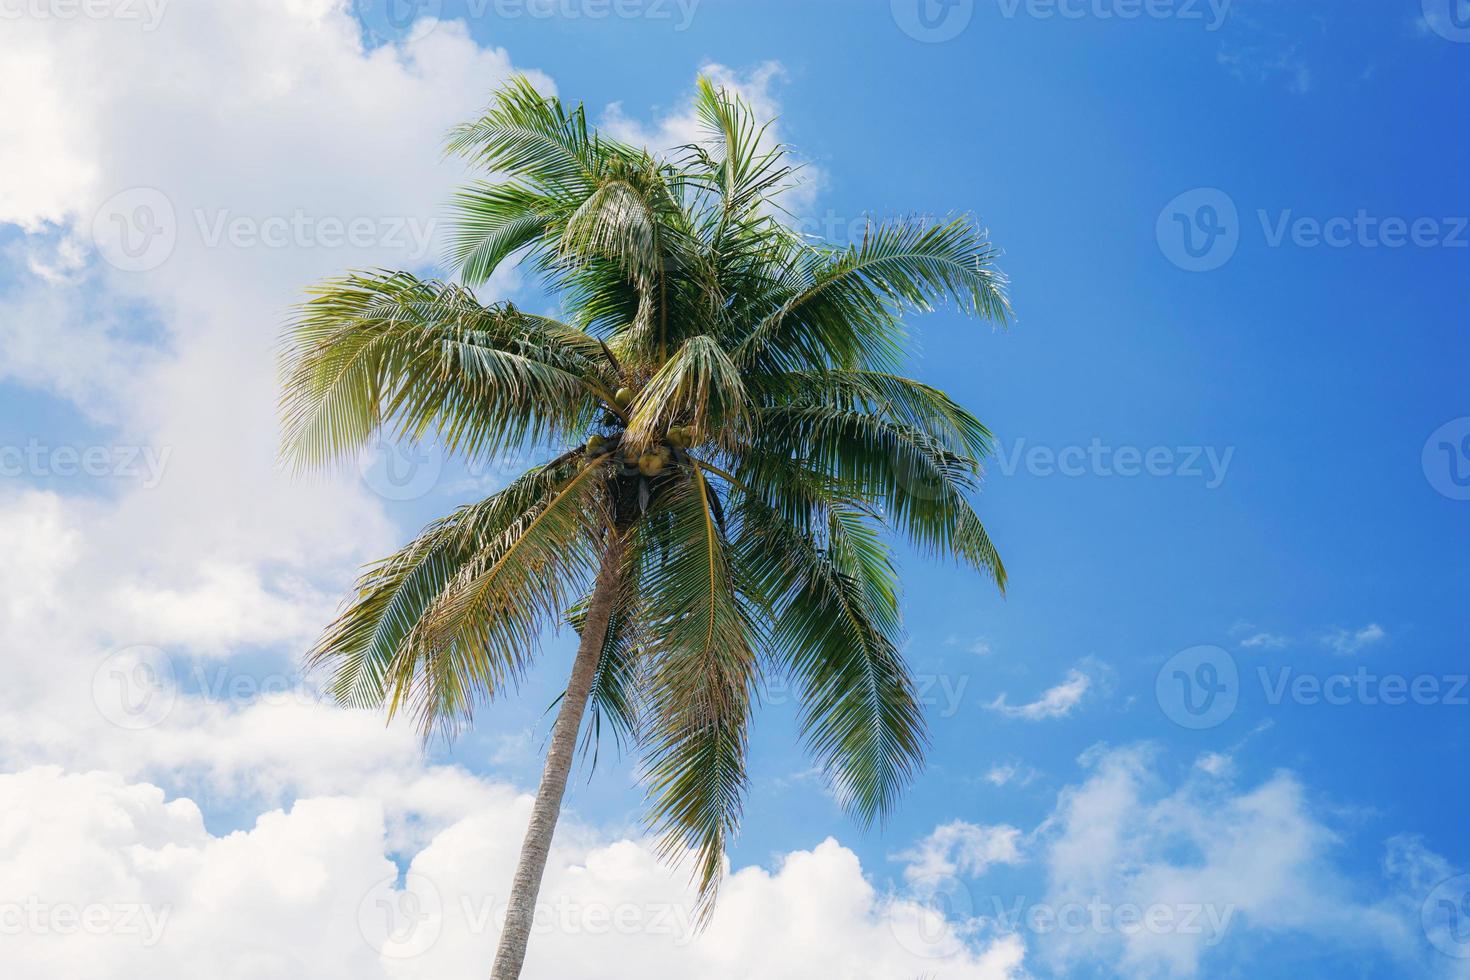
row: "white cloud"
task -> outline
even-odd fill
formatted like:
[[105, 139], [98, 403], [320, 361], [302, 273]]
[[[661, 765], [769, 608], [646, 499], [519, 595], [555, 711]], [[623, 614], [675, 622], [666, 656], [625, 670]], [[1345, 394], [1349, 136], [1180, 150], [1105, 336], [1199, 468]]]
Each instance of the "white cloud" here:
[[[343, 0], [225, 0], [171, 5], [154, 33], [122, 20], [8, 20], [0, 84], [28, 95], [0, 119], [0, 222], [27, 233], [7, 246], [20, 277], [0, 291], [0, 380], [68, 399], [105, 444], [166, 449], [169, 463], [155, 487], [120, 482], [88, 496], [8, 488], [0, 495], [0, 528], [12, 555], [0, 573], [0, 628], [18, 657], [0, 694], [0, 765], [21, 772], [0, 777], [0, 906], [44, 906], [38, 927], [4, 937], [6, 977], [386, 978], [483, 976], [494, 950], [494, 919], [525, 827], [529, 798], [455, 767], [426, 765], [416, 734], [377, 715], [318, 706], [293, 673], [299, 651], [362, 559], [384, 552], [400, 535], [358, 479], [291, 481], [276, 469], [275, 339], [284, 313], [310, 281], [351, 267], [423, 265], [423, 240], [390, 230], [432, 216], [462, 172], [437, 154], [444, 129], [472, 114], [513, 67], [505, 51], [480, 48], [452, 21], [401, 46], [365, 50]], [[808, 977], [837, 969], [851, 977], [916, 976], [939, 964], [950, 977], [990, 980], [1019, 976], [1024, 947], [1012, 936], [975, 948], [916, 903], [875, 889], [852, 853], [831, 840], [727, 877], [718, 919], [697, 939], [687, 936], [690, 891], [645, 842], [606, 836], [569, 820], [561, 827], [543, 898], [564, 935], [534, 945], [528, 977], [613, 976]], [[411, 856], [410, 881], [431, 881], [445, 902], [438, 941], [420, 958], [397, 962], [372, 946], [373, 916], [409, 909], [390, 884], [398, 854]], [[141, 272], [113, 267], [122, 230], [98, 209], [118, 195], [140, 197], [169, 226], [174, 244]], [[46, 930], [59, 908], [110, 917], [108, 934], [59, 937]], [[775, 66], [740, 73], [711, 69], [772, 113]], [[328, 224], [359, 219], [383, 234], [331, 245]], [[117, 929], [116, 917], [146, 911], [164, 935]], [[201, 807], [234, 821], [261, 814], [236, 833], [211, 833]], [[660, 140], [678, 137], [688, 118], [669, 117], [648, 130]], [[172, 802], [146, 780], [188, 792]], [[632, 933], [616, 932], [622, 914], [633, 914]], [[282, 231], [279, 248], [257, 236]]]
[[[490, 961], [530, 798], [487, 786], [485, 799], [455, 816], [413, 854], [400, 883], [383, 804], [363, 794], [310, 798], [262, 815], [247, 829], [221, 836], [208, 832], [198, 808], [189, 800], [166, 801], [162, 790], [103, 773], [67, 774], [53, 768], [0, 776], [0, 805], [7, 816], [0, 838], [0, 909], [29, 910], [26, 927], [6, 934], [6, 976], [32, 980], [59, 976], [176, 978], [204, 976], [241, 980], [483, 977]], [[1002, 980], [1019, 976], [1024, 947], [1012, 936], [970, 950], [944, 922], [925, 935], [912, 931], [924, 910], [912, 902], [881, 894], [867, 881], [855, 855], [832, 840], [783, 856], [773, 870], [743, 867], [728, 877], [718, 913], [705, 932], [695, 932], [689, 888], [643, 842], [607, 837], [569, 820], [562, 827], [549, 864], [526, 979], [595, 976], [613, 978], [707, 977], [805, 980], [814, 976], [883, 980], [938, 970], [958, 980]], [[56, 935], [68, 908], [105, 926], [93, 934]]]
[[895, 859], [905, 862], [904, 879], [914, 886], [922, 889], [926, 884], [958, 875], [978, 876], [984, 874], [992, 864], [1016, 864], [1021, 862], [1022, 831], [1009, 825], [982, 826], [958, 820], [938, 827], [911, 849], [895, 855]]
[[[379, 500], [354, 474], [295, 481], [278, 469], [275, 346], [282, 320], [307, 283], [351, 267], [408, 265], [416, 246], [405, 228], [431, 219], [463, 172], [437, 152], [445, 129], [474, 113], [513, 67], [506, 52], [476, 46], [460, 24], [448, 23], [407, 46], [363, 49], [357, 23], [341, 0], [226, 1], [168, 5], [154, 32], [123, 18], [9, 19], [0, 59], [0, 84], [30, 94], [0, 121], [0, 221], [28, 232], [7, 245], [20, 275], [0, 291], [0, 379], [66, 398], [92, 426], [96, 448], [160, 463], [145, 479], [112, 478], [80, 493], [0, 491], [0, 524], [15, 528], [28, 556], [0, 609], [0, 627], [16, 648], [30, 650], [0, 697], [0, 756], [87, 766], [84, 756], [153, 758], [161, 751], [114, 752], [89, 697], [94, 673], [109, 651], [140, 644], [165, 648], [189, 671], [205, 659], [267, 649], [284, 674], [329, 614], [360, 562], [386, 552], [399, 537]], [[159, 198], [173, 214], [174, 246], [143, 272], [115, 268], [98, 250], [117, 230], [93, 216], [119, 193], [143, 193], [153, 219], [161, 220]], [[214, 238], [220, 224], [284, 234], [269, 242]], [[249, 716], [213, 707], [202, 714], [215, 729], [243, 724]], [[369, 234], [332, 241], [332, 225], [366, 221]], [[37, 487], [66, 486], [34, 471]], [[178, 719], [195, 709], [185, 698]]]
[[1020, 705], [1007, 704], [1007, 695], [1003, 693], [986, 707], [1009, 717], [1032, 721], [1067, 717], [1077, 707], [1092, 686], [1091, 677], [1076, 669], [1071, 669], [1061, 683], [1047, 690], [1035, 701]]
[[1354, 655], [1386, 638], [1387, 634], [1377, 623], [1371, 623], [1363, 627], [1355, 630], [1339, 628], [1328, 633], [1322, 639], [1323, 644], [1329, 649], [1340, 655]]
[[[1059, 907], [1103, 899], [1115, 908], [1125, 903], [1172, 913], [1174, 928], [1122, 930], [1115, 925], [1050, 933], [1041, 956], [1063, 970], [1075, 963], [1105, 963], [1121, 977], [1208, 975], [1212, 949], [1239, 950], [1257, 936], [1294, 933], [1348, 947], [1400, 956], [1415, 950], [1415, 925], [1394, 902], [1368, 902], [1334, 865], [1343, 842], [1315, 813], [1299, 780], [1283, 771], [1251, 789], [1238, 790], [1225, 779], [1187, 780], [1170, 791], [1155, 777], [1157, 754], [1145, 747], [1095, 751], [1085, 758], [1093, 772], [1084, 782], [1064, 791], [1044, 833], [1048, 904]], [[1184, 929], [1184, 911], [1196, 909], [1198, 929]]]
[[1239, 641], [1239, 645], [1244, 648], [1265, 649], [1281, 649], [1288, 645], [1288, 638], [1267, 632], [1257, 632]]

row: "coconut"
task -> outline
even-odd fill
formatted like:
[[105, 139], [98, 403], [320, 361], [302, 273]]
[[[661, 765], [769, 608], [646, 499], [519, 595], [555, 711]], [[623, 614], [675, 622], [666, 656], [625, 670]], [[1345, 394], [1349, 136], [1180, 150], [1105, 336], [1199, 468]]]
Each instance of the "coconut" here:
[[593, 435], [586, 441], [586, 454], [590, 456], [600, 455], [606, 443], [606, 439], [601, 435]]
[[659, 474], [666, 464], [666, 457], [662, 454], [654, 452], [643, 454], [639, 459], [638, 464], [640, 472], [646, 477], [653, 477]]
[[634, 397], [634, 393], [630, 388], [622, 387], [617, 390], [614, 397], [615, 402], [619, 408], [625, 408], [630, 404]]

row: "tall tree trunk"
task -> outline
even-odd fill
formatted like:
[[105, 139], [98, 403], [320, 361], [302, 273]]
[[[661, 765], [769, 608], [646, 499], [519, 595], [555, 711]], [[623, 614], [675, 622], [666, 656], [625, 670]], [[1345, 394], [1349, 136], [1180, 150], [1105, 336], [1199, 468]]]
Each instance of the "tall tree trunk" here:
[[589, 604], [571, 676], [556, 719], [542, 777], [514, 878], [505, 921], [490, 980], [517, 980], [521, 971], [534, 918], [537, 898], [572, 764], [578, 735], [620, 586], [623, 542], [617, 531], [611, 528]]

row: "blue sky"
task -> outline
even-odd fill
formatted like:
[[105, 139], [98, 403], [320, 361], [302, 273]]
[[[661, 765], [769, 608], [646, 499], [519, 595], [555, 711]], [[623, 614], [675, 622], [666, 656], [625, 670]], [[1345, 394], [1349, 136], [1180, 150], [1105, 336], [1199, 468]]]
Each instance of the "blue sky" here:
[[[1425, 440], [1444, 422], [1465, 415], [1463, 316], [1470, 231], [1442, 247], [1298, 246], [1271, 238], [1283, 218], [1440, 218], [1447, 239], [1470, 206], [1463, 174], [1468, 152], [1453, 122], [1470, 50], [1419, 29], [1416, 10], [1399, 5], [1236, 3], [1214, 32], [1206, 19], [1040, 19], [981, 2], [958, 37], [930, 44], [906, 36], [883, 5], [710, 3], [678, 34], [641, 24], [522, 20], [481, 36], [553, 71], [566, 97], [668, 107], [699, 63], [781, 64], [782, 134], [822, 170], [815, 211], [845, 224], [860, 214], [972, 212], [991, 231], [1012, 281], [1017, 323], [1002, 334], [942, 312], [916, 320], [915, 374], [951, 392], [990, 424], [1013, 462], [991, 464], [983, 508], [1013, 575], [1006, 600], [954, 569], [905, 561], [910, 657], [935, 696], [933, 764], [885, 834], [855, 838], [812, 784], [776, 785], [804, 765], [792, 746], [789, 712], [773, 705], [757, 727], [751, 811], [738, 853], [751, 861], [804, 835], [842, 834], [878, 869], [899, 842], [947, 818], [1033, 822], [1043, 817], [1089, 745], [1149, 739], [1162, 744], [1161, 770], [1189, 766], [1201, 751], [1231, 752], [1247, 783], [1285, 766], [1307, 774], [1322, 807], [1342, 810], [1343, 861], [1358, 872], [1376, 873], [1382, 839], [1409, 830], [1466, 864], [1458, 769], [1466, 751], [1466, 705], [1271, 704], [1258, 670], [1314, 674], [1462, 674], [1465, 607], [1451, 598], [1467, 574], [1465, 504], [1437, 493], [1420, 462]], [[1173, 653], [1205, 643], [1229, 650], [1243, 675], [1239, 709], [1217, 727], [1195, 733], [1173, 724], [1155, 701], [1155, 675]], [[1238, 208], [1239, 249], [1224, 267], [1200, 274], [1175, 267], [1160, 244], [1156, 219], [1173, 197], [1196, 188], [1220, 188]], [[1031, 450], [1090, 446], [1164, 448], [1170, 476], [1066, 475], [1026, 464]], [[1077, 668], [1094, 684], [1067, 717], [1030, 723], [982, 708], [999, 694], [1029, 702]], [[978, 776], [1013, 761], [1038, 772], [1027, 787], [993, 787]], [[1333, 652], [1328, 637], [1377, 625], [1384, 635], [1349, 654]], [[943, 718], [944, 701], [964, 683], [963, 708]], [[1228, 461], [1218, 482], [1206, 450]]]
[[[862, 832], [844, 817], [800, 750], [789, 696], [772, 689], [753, 731], [749, 804], [733, 865], [779, 867], [783, 856], [837, 838], [877, 890], [934, 899], [922, 875], [935, 868], [972, 922], [973, 949], [997, 938], [996, 907], [1102, 894], [1138, 900], [1148, 882], [1187, 880], [1189, 900], [1229, 906], [1238, 917], [1220, 942], [1187, 952], [1021, 930], [1034, 976], [1461, 976], [1470, 946], [1452, 926], [1421, 925], [1421, 908], [1470, 893], [1465, 829], [1470, 555], [1470, 405], [1465, 383], [1470, 197], [1461, 106], [1470, 60], [1470, 19], [1446, 3], [1188, 2], [993, 0], [789, 3], [723, 0], [629, 6], [637, 16], [595, 16], [569, 0], [545, 17], [518, 5], [420, 4], [444, 23], [400, 31], [364, 0], [362, 64], [464, 36], [489, 53], [441, 78], [420, 61], [401, 103], [429, 93], [477, 105], [504, 63], [540, 72], [598, 120], [652, 134], [675, 130], [696, 73], [707, 66], [779, 111], [779, 134], [808, 165], [809, 182], [794, 207], [810, 229], [849, 229], [865, 215], [972, 213], [1001, 250], [1017, 318], [1005, 331], [942, 311], [915, 318], [912, 372], [972, 408], [998, 436], [980, 505], [1011, 572], [1006, 598], [962, 570], [904, 557], [907, 654], [929, 702], [930, 764], [886, 828]], [[192, 335], [178, 324], [214, 302], [180, 287], [81, 280], [62, 243], [89, 219], [60, 205], [0, 209], [0, 293], [10, 320], [64, 325], [105, 309], [105, 360], [56, 340], [73, 361], [59, 367], [38, 337], [9, 329], [13, 365], [0, 369], [0, 444], [132, 443], [204, 394], [165, 371], [170, 358], [264, 353], [275, 328]], [[364, 534], [317, 564], [300, 537], [254, 554], [241, 582], [261, 593], [236, 628], [158, 633], [174, 659], [248, 676], [288, 670], [323, 601], [341, 592], [358, 548], [388, 544], [485, 488], [451, 465], [415, 499], [311, 503]], [[556, 636], [518, 699], [489, 707], [457, 745], [432, 747], [429, 764], [524, 788], [532, 785], [571, 646]], [[210, 832], [249, 831], [266, 805], [310, 797], [304, 782], [271, 795], [170, 765], [139, 767], [8, 741], [6, 772], [35, 763], [118, 771], [199, 801]], [[636, 828], [641, 798], [630, 761], [606, 751], [596, 772], [575, 781], [568, 803], [580, 820], [616, 831]], [[31, 489], [61, 502], [128, 499], [119, 482], [62, 476], [50, 469], [5, 474], [7, 499]], [[371, 138], [393, 143], [388, 163], [358, 157], [346, 181], [366, 193], [399, 160], [437, 161], [438, 146], [391, 129]], [[138, 175], [133, 157], [97, 151], [107, 190], [147, 182], [185, 209], [185, 186]], [[169, 138], [237, 110], [227, 97], [131, 132]], [[283, 256], [249, 310], [284, 310], [301, 284]], [[384, 205], [430, 216], [445, 187], [435, 176]], [[272, 518], [245, 500], [221, 519], [246, 539]], [[294, 203], [335, 182], [327, 168], [314, 182], [260, 177]], [[1232, 880], [1235, 845], [1288, 870], [1268, 884], [1248, 865]], [[262, 145], [224, 184], [246, 186], [276, 158]], [[296, 65], [259, 83], [311, 90], [312, 67]], [[1083, 861], [1091, 826], [1115, 828], [1100, 862]], [[314, 253], [307, 267], [322, 275], [361, 256]], [[166, 521], [164, 512], [118, 506], [118, 521]], [[272, 393], [257, 384], [240, 412], [265, 414]], [[105, 622], [96, 631], [115, 646], [139, 629]], [[555, 303], [518, 283], [505, 283], [518, 303]], [[385, 851], [407, 867], [421, 840]], [[317, 597], [304, 611], [281, 597], [296, 589]], [[290, 507], [292, 490], [271, 490], [271, 506]], [[215, 251], [196, 270], [234, 260]]]

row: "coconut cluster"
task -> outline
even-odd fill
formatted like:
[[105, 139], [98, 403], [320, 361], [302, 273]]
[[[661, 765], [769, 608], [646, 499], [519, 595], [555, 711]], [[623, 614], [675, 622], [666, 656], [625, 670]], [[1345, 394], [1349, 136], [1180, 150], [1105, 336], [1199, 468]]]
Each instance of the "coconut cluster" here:
[[[661, 473], [673, 457], [673, 449], [686, 450], [695, 442], [694, 427], [675, 425], [667, 429], [662, 444], [641, 453], [626, 450], [622, 456], [623, 463], [631, 468], [635, 468], [646, 477], [653, 477]], [[619, 437], [594, 434], [587, 439], [585, 450], [587, 457], [597, 457], [613, 450], [619, 441]], [[614, 400], [619, 408], [626, 408], [633, 400], [635, 392], [624, 386], [615, 393]]]

